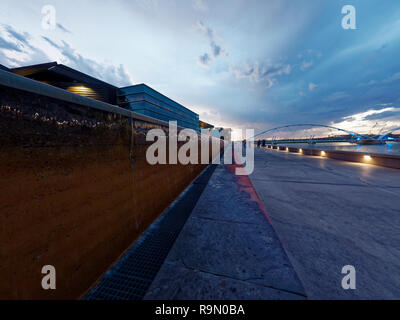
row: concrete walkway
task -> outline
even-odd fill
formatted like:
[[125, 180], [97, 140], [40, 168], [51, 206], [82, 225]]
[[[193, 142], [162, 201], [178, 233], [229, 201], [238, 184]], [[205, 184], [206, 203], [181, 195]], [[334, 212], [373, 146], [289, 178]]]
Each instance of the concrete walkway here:
[[[400, 170], [390, 169], [369, 165], [351, 163], [272, 150], [257, 149], [255, 155], [255, 171], [250, 177], [260, 197], [276, 231], [294, 267], [304, 286], [308, 299], [400, 299]], [[343, 290], [341, 285], [342, 277], [341, 270], [344, 265], [353, 265], [357, 272], [356, 290]]]
[[232, 167], [220, 165], [215, 171], [202, 195], [146, 295], [144, 299], [195, 299], [305, 299], [304, 290], [292, 266], [263, 210], [259, 200], [256, 196], [248, 178], [241, 179], [234, 175]]

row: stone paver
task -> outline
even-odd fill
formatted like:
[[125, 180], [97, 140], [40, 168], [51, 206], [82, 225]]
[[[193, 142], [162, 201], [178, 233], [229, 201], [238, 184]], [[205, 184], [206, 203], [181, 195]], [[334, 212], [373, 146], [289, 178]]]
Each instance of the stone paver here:
[[240, 184], [238, 179], [225, 165], [219, 165], [216, 170], [203, 193], [146, 296], [145, 299], [278, 299], [305, 299], [304, 289], [297, 276], [272, 227], [268, 221], [258, 203], [245, 191], [246, 187]]

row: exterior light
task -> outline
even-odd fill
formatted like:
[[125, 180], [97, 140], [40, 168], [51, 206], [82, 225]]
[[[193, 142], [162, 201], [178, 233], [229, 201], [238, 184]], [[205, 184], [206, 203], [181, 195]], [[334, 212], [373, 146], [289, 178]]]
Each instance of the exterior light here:
[[371, 159], [373, 158], [369, 155], [364, 155], [364, 160], [369, 161], [373, 160]]
[[326, 152], [325, 151], [321, 151], [321, 156], [324, 157], [326, 156]]
[[299, 149], [299, 153], [303, 153], [303, 150], [301, 149]]
[[286, 151], [290, 152], [289, 151], [289, 148], [287, 146]]

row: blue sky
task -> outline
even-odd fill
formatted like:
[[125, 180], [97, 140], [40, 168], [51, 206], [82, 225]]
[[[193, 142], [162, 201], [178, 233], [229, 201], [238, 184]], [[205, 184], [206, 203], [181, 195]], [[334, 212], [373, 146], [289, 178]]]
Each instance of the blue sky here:
[[[2, 0], [0, 6], [0, 65], [18, 66], [55, 60], [114, 84], [122, 86], [137, 83], [145, 83], [199, 113], [201, 118], [216, 125], [261, 130], [276, 126], [297, 123], [317, 123], [334, 125], [359, 132], [400, 127], [400, 2], [396, 0], [331, 0], [327, 1], [315, 0], [140, 0], [28, 1]], [[349, 3], [357, 9], [357, 30], [343, 30], [341, 8]], [[42, 7], [49, 4], [56, 8], [57, 29], [45, 30], [41, 27]]]

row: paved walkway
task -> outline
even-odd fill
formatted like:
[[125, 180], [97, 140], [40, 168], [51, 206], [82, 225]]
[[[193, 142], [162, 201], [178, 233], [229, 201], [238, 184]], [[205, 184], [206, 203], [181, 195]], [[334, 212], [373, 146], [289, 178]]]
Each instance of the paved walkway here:
[[[400, 299], [400, 170], [300, 155], [279, 151], [258, 149], [255, 154], [255, 170], [250, 178], [266, 209], [274, 227], [310, 299]], [[344, 291], [341, 285], [342, 277], [341, 270], [344, 265], [353, 265], [357, 272], [357, 290]]]
[[[234, 166], [218, 165], [215, 172], [200, 178], [171, 210], [175, 214], [166, 214], [147, 233], [155, 237], [148, 245], [155, 252], [139, 249], [141, 242], [132, 249], [131, 262], [142, 272], [150, 268], [143, 265], [147, 260], [160, 259], [160, 264], [151, 268], [156, 276], [147, 277], [149, 286], [143, 286], [144, 299], [195, 299], [400, 299], [400, 170], [333, 160], [259, 148], [255, 152], [255, 171], [250, 177], [239, 177], [234, 174]], [[189, 215], [182, 222], [183, 228], [174, 244], [165, 248], [165, 255], [154, 254], [164, 242], [159, 236], [171, 237], [168, 231], [163, 232], [162, 225], [177, 226], [176, 217]], [[356, 290], [343, 290], [342, 285], [342, 268], [349, 264], [356, 268]], [[121, 295], [111, 275], [120, 275], [120, 269], [130, 261], [129, 257], [121, 262], [104, 282], [113, 296], [131, 298], [133, 295]], [[128, 274], [124, 283], [128, 292], [132, 291], [131, 282], [139, 279]], [[142, 263], [134, 255], [136, 248], [147, 259]]]
[[234, 168], [220, 165], [216, 169], [208, 184], [146, 295], [144, 299], [301, 299], [305, 299], [305, 294], [302, 286], [292, 266], [263, 210], [261, 203], [256, 195], [248, 178], [239, 178], [232, 173]]

